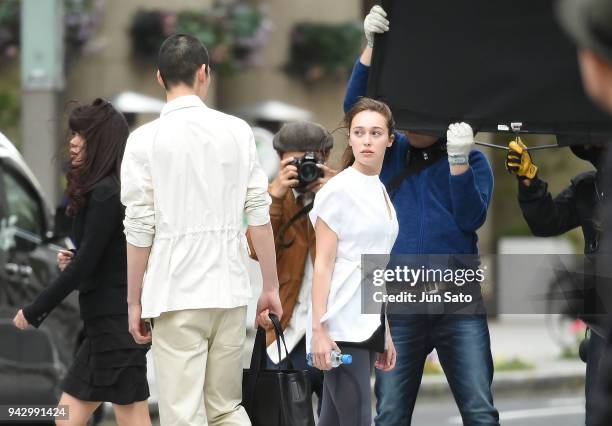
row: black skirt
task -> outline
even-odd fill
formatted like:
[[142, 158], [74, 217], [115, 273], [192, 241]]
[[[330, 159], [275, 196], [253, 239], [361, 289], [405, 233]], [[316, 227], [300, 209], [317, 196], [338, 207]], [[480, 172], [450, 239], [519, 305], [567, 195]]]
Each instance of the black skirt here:
[[85, 326], [84, 331], [85, 337], [65, 378], [62, 385], [63, 391], [81, 400], [88, 401], [101, 401], [124, 405], [149, 399], [149, 391], [146, 373], [146, 355], [149, 345], [140, 345], [135, 342], [129, 332], [127, 315], [116, 315], [90, 319], [84, 321]]

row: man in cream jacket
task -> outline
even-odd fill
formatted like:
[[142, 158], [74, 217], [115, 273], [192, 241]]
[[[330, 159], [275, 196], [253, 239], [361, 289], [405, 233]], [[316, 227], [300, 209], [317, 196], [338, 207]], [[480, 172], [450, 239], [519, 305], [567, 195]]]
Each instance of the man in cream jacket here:
[[[137, 342], [145, 343], [151, 340], [158, 386], [161, 425], [251, 425], [241, 404], [242, 353], [245, 336], [245, 316], [251, 290], [246, 267], [247, 245], [242, 226], [245, 213], [262, 272], [264, 286], [257, 305], [257, 323], [269, 327], [268, 312], [281, 316], [273, 237], [270, 223], [266, 176], [259, 164], [252, 130], [244, 121], [207, 107], [202, 100], [206, 95], [210, 82], [209, 57], [205, 47], [193, 36], [178, 34], [170, 37], [162, 44], [159, 54], [157, 80], [166, 91], [167, 102], [159, 118], [135, 130], [128, 140], [121, 170], [122, 202], [126, 206], [125, 229], [128, 246], [128, 304], [130, 331]], [[145, 330], [144, 319], [151, 319], [152, 333]]]

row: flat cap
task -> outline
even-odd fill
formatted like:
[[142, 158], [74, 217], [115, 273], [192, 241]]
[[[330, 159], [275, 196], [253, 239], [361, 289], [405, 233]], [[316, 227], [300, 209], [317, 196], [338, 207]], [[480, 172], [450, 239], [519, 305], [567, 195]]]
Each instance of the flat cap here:
[[332, 135], [324, 127], [319, 124], [307, 121], [296, 122], [285, 124], [274, 137], [273, 142], [273, 147], [279, 152], [304, 151], [324, 151], [332, 148], [334, 140]]

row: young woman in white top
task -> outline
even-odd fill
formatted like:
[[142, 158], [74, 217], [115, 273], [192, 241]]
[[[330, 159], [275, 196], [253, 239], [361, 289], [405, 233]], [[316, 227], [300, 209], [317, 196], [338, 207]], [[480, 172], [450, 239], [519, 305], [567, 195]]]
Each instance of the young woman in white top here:
[[[379, 177], [386, 149], [393, 143], [393, 118], [389, 108], [385, 103], [362, 97], [345, 116], [344, 123], [349, 132], [349, 143], [344, 159], [344, 170], [334, 177], [317, 193], [310, 216], [315, 228], [316, 244], [311, 308], [309, 312], [312, 328], [307, 330], [307, 352], [313, 352], [313, 366], [325, 371], [322, 407], [318, 425], [323, 426], [371, 426], [370, 378], [373, 366], [386, 371], [395, 367], [395, 350], [384, 316], [361, 314], [361, 254], [389, 254], [398, 234], [398, 224], [394, 208]], [[331, 350], [352, 354], [353, 363], [331, 369]]]

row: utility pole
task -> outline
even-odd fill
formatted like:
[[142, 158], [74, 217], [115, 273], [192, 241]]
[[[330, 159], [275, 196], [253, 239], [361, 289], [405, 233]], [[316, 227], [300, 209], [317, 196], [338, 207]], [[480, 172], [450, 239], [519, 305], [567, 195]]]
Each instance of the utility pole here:
[[60, 135], [61, 111], [60, 102], [65, 85], [64, 72], [64, 0], [21, 0], [21, 77], [22, 99], [22, 154], [39, 181], [49, 202], [54, 206], [59, 201], [60, 187], [57, 158], [58, 150], [58, 139]]

